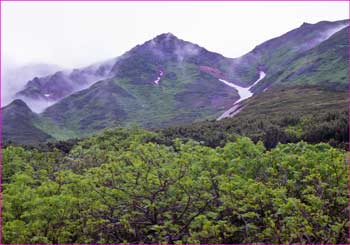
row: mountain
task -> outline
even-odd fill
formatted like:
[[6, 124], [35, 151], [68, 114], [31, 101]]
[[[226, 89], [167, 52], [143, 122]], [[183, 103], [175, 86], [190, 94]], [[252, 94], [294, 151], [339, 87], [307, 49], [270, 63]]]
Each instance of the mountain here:
[[40, 118], [37, 114], [33, 113], [29, 107], [22, 101], [17, 99], [2, 109], [2, 119], [3, 117], [2, 126], [2, 136], [5, 144], [11, 142], [25, 144], [36, 144], [48, 141], [54, 139], [52, 137], [40, 129], [35, 124], [39, 122]]
[[[282, 69], [296, 56], [314, 47], [348, 24], [347, 20], [331, 22], [324, 21], [314, 24], [305, 23], [299, 27], [281, 36], [272, 39], [259, 45], [246, 55], [236, 59], [226, 59], [222, 56], [208, 51], [195, 44], [180, 40], [170, 33], [163, 34], [131, 50], [120, 57], [79, 69], [68, 71], [59, 71], [44, 77], [36, 77], [28, 82], [23, 90], [17, 93], [17, 97], [23, 99], [36, 111], [40, 111], [57, 101], [73, 93], [84, 89], [96, 82], [110, 77], [127, 78], [137, 83], [146, 80], [157, 79], [157, 75], [165, 64], [183, 62], [190, 63], [200, 67], [201, 71], [217, 78], [221, 78], [242, 86], [248, 86], [258, 79], [260, 70], [264, 70], [267, 75], [267, 79]], [[267, 86], [271, 83], [261, 83]], [[136, 56], [138, 60], [134, 61]]]
[[[59, 71], [44, 77], [36, 77], [28, 82], [23, 90], [20, 91], [15, 95], [27, 103], [38, 112], [63, 98], [71, 94], [82, 90], [100, 80], [105, 80], [109, 78], [128, 79], [133, 84], [154, 83], [158, 78], [160, 73], [164, 74], [163, 80], [169, 78], [176, 81], [176, 74], [171, 69], [178, 69], [180, 73], [192, 69], [187, 64], [191, 64], [193, 69], [199, 69], [196, 73], [210, 74], [210, 76], [218, 78], [235, 78], [230, 69], [235, 59], [230, 59], [216, 53], [210, 52], [199, 46], [179, 39], [170, 33], [165, 33], [141, 45], [138, 45], [134, 48], [120, 57], [96, 64], [80, 69], [75, 69], [71, 71]], [[169, 68], [166, 74], [162, 71], [165, 67]]]
[[240, 78], [243, 82], [249, 83], [249, 81], [254, 81], [251, 74], [254, 74], [257, 79], [256, 70], [263, 70], [267, 75], [264, 80], [270, 80], [270, 83], [259, 83], [265, 85], [264, 88], [268, 87], [274, 81], [273, 77], [285, 69], [292, 60], [299, 56], [303, 56], [305, 52], [315, 47], [349, 24], [349, 20], [342, 20], [333, 22], [323, 21], [313, 24], [303, 23], [300, 27], [290, 31], [280, 36], [267, 41], [257, 46], [251, 51], [237, 60], [237, 64], [233, 69], [235, 73], [239, 74]]
[[[270, 40], [254, 48], [251, 52], [237, 59], [228, 58], [192, 43], [180, 39], [170, 33], [166, 33], [135, 47], [121, 56], [104, 64], [78, 70], [74, 73], [101, 75], [103, 78], [88, 87], [86, 80], [70, 79], [67, 83], [61, 82], [73, 74], [60, 72], [43, 78], [33, 79], [22, 93], [35, 98], [43, 98], [48, 91], [53, 91], [52, 96], [57, 102], [41, 113], [35, 125], [48, 134], [57, 139], [64, 139], [89, 135], [106, 128], [131, 126], [135, 124], [146, 128], [153, 129], [196, 122], [218, 118], [222, 113], [232, 110], [233, 114], [242, 113], [247, 109], [246, 103], [253, 101], [259, 106], [259, 100], [252, 100], [259, 94], [271, 91], [279, 98], [288, 95], [291, 103], [296, 100], [304, 101], [296, 94], [306, 95], [312, 90], [324, 100], [328, 100], [323, 92], [318, 92], [319, 88], [330, 87], [337, 93], [344, 90], [343, 84], [347, 76], [345, 67], [347, 55], [346, 28], [347, 21], [327, 22], [323, 21], [315, 24], [305, 24], [279, 37]], [[298, 86], [289, 94], [282, 93], [277, 88]], [[282, 105], [286, 104], [283, 100], [277, 103], [276, 111], [285, 111]], [[311, 100], [310, 110], [319, 109]], [[272, 104], [262, 104], [260, 109], [269, 108]], [[253, 99], [241, 100], [247, 98], [254, 95]], [[302, 103], [294, 106], [302, 108]], [[82, 83], [82, 87], [74, 86]], [[318, 96], [312, 96], [316, 101]]]
[[17, 92], [16, 97], [21, 99], [28, 103], [32, 108], [39, 112], [62, 98], [82, 89], [86, 88], [97, 81], [102, 80], [107, 78], [115, 59], [91, 65], [87, 67], [65, 71], [58, 71], [52, 74], [42, 77], [35, 77], [27, 83], [21, 91]]
[[[218, 80], [225, 79], [230, 82], [245, 87], [259, 77], [259, 70], [263, 70], [267, 73], [267, 77], [271, 77], [281, 69], [317, 46], [336, 32], [348, 22], [339, 20], [338, 22], [320, 22], [314, 25], [306, 24], [279, 37], [268, 41], [258, 46], [248, 54], [239, 59], [230, 59], [209, 51], [195, 44], [181, 40], [170, 33], [163, 34], [134, 48], [120, 57], [113, 66], [111, 70], [111, 78], [95, 84], [89, 88], [67, 97], [43, 112], [44, 117], [49, 119], [60, 126], [83, 135], [105, 128], [135, 124], [148, 128], [155, 128], [198, 121], [217, 117], [231, 106], [240, 98], [236, 91]], [[245, 70], [244, 78], [241, 74], [246, 65], [252, 66]], [[264, 77], [260, 83], [266, 85]], [[340, 39], [336, 35], [333, 39]]]
[[[304, 50], [303, 52], [295, 52], [290, 49], [286, 49], [288, 52], [284, 55], [278, 57], [277, 61], [271, 57], [264, 69], [267, 74], [261, 81], [249, 91], [255, 94], [259, 94], [273, 88], [292, 87], [299, 85], [308, 86], [312, 85], [325, 87], [332, 90], [346, 91], [348, 86], [348, 27], [343, 27], [348, 23], [344, 21], [338, 21], [336, 22], [320, 22], [314, 25], [304, 24], [299, 28], [281, 36], [280, 38], [286, 42], [279, 42], [279, 39], [273, 39], [257, 47], [255, 50], [259, 50], [262, 47], [274, 46], [278, 44], [282, 45], [295, 42], [296, 37], [303, 37], [308, 34], [313, 33], [312, 37], [318, 39], [328, 37], [327, 39], [316, 45], [316, 41], [311, 42], [308, 46], [304, 44], [301, 46]], [[243, 110], [241, 104], [233, 104], [233, 106], [218, 118], [231, 117], [236, 115]], [[326, 27], [330, 29], [324, 33], [317, 31], [317, 26], [324, 31]], [[274, 54], [273, 49], [268, 54]], [[290, 40], [285, 38], [290, 36]], [[304, 49], [307, 47], [310, 49]]]
[[10, 103], [14, 99], [16, 92], [21, 90], [25, 86], [27, 82], [34, 77], [39, 77], [46, 76], [60, 69], [60, 67], [56, 65], [50, 64], [37, 63], [33, 64], [29, 64], [21, 66], [10, 64], [14, 62], [4, 60], [4, 66], [2, 70], [2, 105], [6, 105]]
[[321, 85], [333, 89], [346, 90], [348, 86], [348, 50], [349, 46], [348, 27], [345, 27], [333, 35], [328, 39], [311, 49], [294, 57], [285, 67], [274, 74], [266, 78], [264, 82], [255, 87], [256, 91], [262, 87], [266, 86], [266, 84], [273, 84], [273, 86], [283, 86], [306, 85]]
[[177, 123], [191, 122], [212, 116], [230, 107], [231, 103], [239, 98], [237, 92], [217, 79], [227, 77], [234, 61], [219, 54], [211, 52], [197, 45], [179, 39], [172, 34], [165, 33], [141, 45], [137, 46], [119, 58], [111, 70], [113, 77], [99, 82], [88, 88], [65, 98], [45, 110], [42, 115], [63, 127], [83, 134], [90, 133], [103, 128], [117, 126], [126, 126], [135, 123], [144, 127], [151, 128], [161, 127]]

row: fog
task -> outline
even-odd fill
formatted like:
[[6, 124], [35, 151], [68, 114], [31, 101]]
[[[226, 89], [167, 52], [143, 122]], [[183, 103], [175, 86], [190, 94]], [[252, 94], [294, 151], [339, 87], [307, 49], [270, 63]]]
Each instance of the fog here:
[[304, 22], [313, 23], [323, 20], [338, 20], [348, 18], [348, 2], [342, 2], [39, 2], [7, 2], [2, 3], [2, 53], [20, 63], [44, 63], [55, 64], [65, 67], [77, 67], [100, 61], [120, 55], [137, 44], [142, 43], [161, 33], [171, 32], [180, 38], [196, 43], [208, 49], [222, 54], [228, 57], [238, 57], [249, 51], [258, 44], [268, 39], [282, 34], [299, 26]]
[[[5, 63], [2, 70], [1, 89], [2, 93], [1, 100], [1, 105], [5, 106], [12, 101], [14, 95], [24, 87], [28, 81], [35, 77], [40, 77], [48, 75], [60, 69], [62, 69], [56, 65], [44, 64], [36, 64], [36, 63], [25, 65], [17, 65], [9, 60], [4, 59], [1, 63]], [[8, 63], [5, 62], [8, 61]]]

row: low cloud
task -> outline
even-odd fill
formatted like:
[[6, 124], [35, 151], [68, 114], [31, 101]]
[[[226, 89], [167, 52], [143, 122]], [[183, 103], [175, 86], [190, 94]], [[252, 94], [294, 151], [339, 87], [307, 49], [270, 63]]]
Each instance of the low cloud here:
[[40, 77], [48, 75], [61, 68], [55, 65], [45, 64], [30, 64], [19, 66], [13, 63], [5, 61], [7, 66], [3, 67], [1, 82], [2, 80], [1, 93], [1, 105], [2, 107], [10, 103], [14, 98], [16, 93], [24, 88], [28, 81], [32, 80], [35, 77]]

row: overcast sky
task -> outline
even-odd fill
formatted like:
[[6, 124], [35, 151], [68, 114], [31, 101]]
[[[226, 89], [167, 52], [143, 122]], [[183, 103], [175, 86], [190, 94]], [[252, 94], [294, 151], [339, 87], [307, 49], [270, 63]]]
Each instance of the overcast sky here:
[[238, 57], [249, 51], [259, 44], [299, 26], [304, 22], [313, 23], [323, 20], [334, 20], [347, 19], [349, 15], [349, 7], [347, 2], [181, 2], [13, 2], [7, 1], [1, 3], [2, 52], [3, 64], [48, 63], [55, 64], [65, 67], [78, 67], [120, 55], [136, 45], [144, 42], [161, 33], [170, 32], [182, 39], [196, 43], [212, 51], [218, 52], [228, 57]]

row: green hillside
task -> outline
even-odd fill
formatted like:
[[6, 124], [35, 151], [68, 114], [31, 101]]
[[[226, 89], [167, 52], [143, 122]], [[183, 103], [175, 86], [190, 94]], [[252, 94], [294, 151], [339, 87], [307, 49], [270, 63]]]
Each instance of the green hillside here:
[[306, 85], [321, 85], [330, 89], [345, 90], [348, 88], [348, 50], [349, 44], [348, 31], [348, 27], [346, 27], [312, 49], [305, 52], [293, 58], [291, 62], [273, 74], [268, 74], [262, 83], [255, 87], [255, 91], [267, 86], [267, 84], [272, 84], [276, 87], [281, 86]]
[[10, 104], [2, 109], [2, 134], [3, 142], [6, 144], [13, 142], [23, 144], [36, 144], [48, 141], [49, 140], [53, 140], [53, 137], [41, 130], [36, 124], [40, 121], [40, 117], [36, 114], [32, 112], [28, 106], [21, 100], [15, 100]]
[[112, 79], [100, 82], [89, 88], [73, 95], [59, 102], [45, 111], [42, 116], [51, 120], [66, 129], [74, 131], [81, 135], [90, 134], [104, 128], [134, 124], [140, 125], [147, 128], [155, 128], [180, 123], [187, 123], [202, 119], [219, 114], [230, 106], [231, 102], [237, 100], [237, 95], [232, 89], [213, 78], [194, 69], [190, 64], [185, 67], [173, 67], [167, 71], [175, 77], [166, 77], [161, 81], [163, 86], [156, 86], [150, 83], [140, 84], [136, 85], [125, 79]]
[[[243, 56], [239, 60], [239, 64], [234, 68], [235, 72], [239, 72], [241, 76], [241, 80], [248, 82], [254, 81], [248, 75], [252, 73], [257, 77], [256, 72], [258, 70], [264, 70], [267, 76], [263, 81], [267, 80], [269, 76], [274, 76], [269, 83], [272, 83], [278, 74], [288, 68], [289, 64], [297, 57], [303, 57], [305, 52], [307, 52], [326, 40], [335, 33], [349, 24], [348, 20], [331, 22], [327, 21], [322, 21], [315, 24], [311, 24], [305, 23], [299, 27], [280, 36], [267, 41], [257, 46], [250, 52]], [[338, 37], [335, 39], [342, 38], [342, 37]]]
[[185, 139], [193, 139], [209, 146], [221, 146], [238, 134], [250, 137], [254, 142], [263, 141], [266, 147], [270, 148], [274, 147], [279, 143], [297, 142], [302, 140], [310, 143], [327, 142], [335, 146], [347, 149], [349, 140], [348, 111], [347, 107], [348, 103], [348, 96], [347, 92], [334, 91], [318, 86], [295, 86], [297, 87], [271, 89], [263, 93], [244, 101], [240, 109], [240, 113], [232, 118], [225, 119], [218, 121], [214, 120], [179, 126], [170, 127], [160, 131], [168, 141], [178, 137]]

